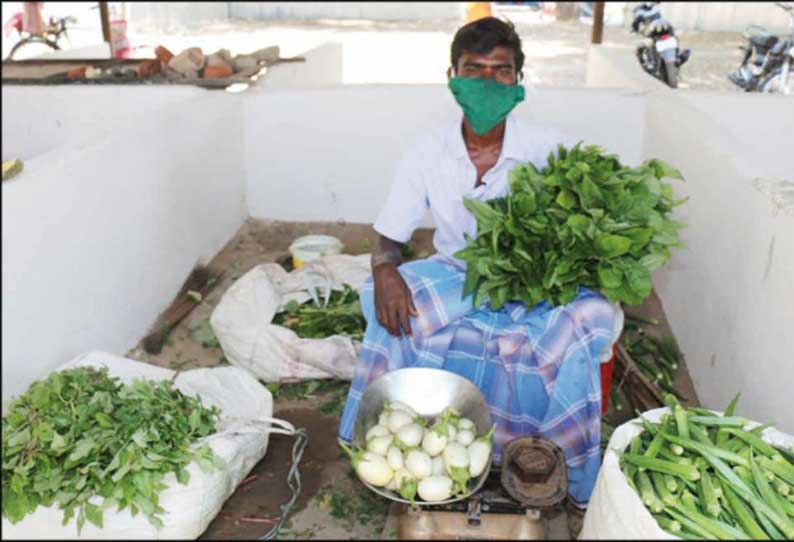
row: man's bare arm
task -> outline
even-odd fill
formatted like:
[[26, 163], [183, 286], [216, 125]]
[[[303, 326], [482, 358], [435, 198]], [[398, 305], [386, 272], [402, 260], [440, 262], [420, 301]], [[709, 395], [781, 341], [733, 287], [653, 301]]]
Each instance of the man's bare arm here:
[[371, 263], [373, 273], [380, 264], [389, 263], [398, 266], [402, 263], [401, 248], [401, 244], [382, 235], [380, 235], [374, 251], [372, 252]]
[[397, 268], [402, 262], [399, 243], [381, 235], [372, 256], [372, 265], [374, 281], [376, 314], [379, 322], [393, 335], [401, 336], [401, 328], [408, 335], [412, 335], [409, 316], [419, 316], [413, 303], [411, 292]]

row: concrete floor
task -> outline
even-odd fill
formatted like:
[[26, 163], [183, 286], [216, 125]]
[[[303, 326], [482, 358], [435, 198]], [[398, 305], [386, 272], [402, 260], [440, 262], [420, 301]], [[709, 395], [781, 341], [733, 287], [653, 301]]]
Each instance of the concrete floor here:
[[[288, 420], [296, 426], [306, 428], [310, 437], [301, 465], [301, 494], [279, 539], [396, 539], [398, 508], [365, 489], [355, 476], [347, 459], [340, 454], [336, 438], [338, 418], [349, 383], [339, 381], [328, 383], [314, 391], [305, 384], [279, 386], [274, 401], [274, 416]], [[201, 346], [212, 334], [208, 321], [214, 307], [227, 289], [236, 279], [258, 264], [275, 261], [285, 263], [289, 261], [288, 245], [296, 238], [307, 233], [322, 233], [336, 236], [342, 240], [349, 254], [367, 253], [376, 237], [370, 225], [335, 223], [289, 223], [248, 220], [210, 263], [226, 270], [226, 276], [216, 288], [172, 333], [159, 355], [148, 355], [139, 345], [126, 356], [160, 366], [182, 369], [222, 365], [227, 363], [219, 346]], [[286, 481], [293, 441], [289, 437], [273, 435], [266, 457], [256, 465], [247, 478], [255, 477], [238, 488], [203, 535], [201, 539], [250, 539], [264, 535], [273, 525], [266, 522], [278, 516], [281, 504], [289, 499], [290, 493]], [[660, 324], [650, 331], [663, 335], [672, 335], [657, 295], [653, 294], [643, 306], [632, 309], [635, 314], [658, 319]], [[559, 509], [548, 512], [548, 537], [553, 540], [569, 539], [565, 512]], [[418, 257], [432, 251], [431, 230], [418, 230], [412, 241]], [[676, 387], [698, 404], [686, 367], [682, 365], [677, 377]], [[631, 413], [610, 411], [604, 419], [615, 425], [628, 418]]]

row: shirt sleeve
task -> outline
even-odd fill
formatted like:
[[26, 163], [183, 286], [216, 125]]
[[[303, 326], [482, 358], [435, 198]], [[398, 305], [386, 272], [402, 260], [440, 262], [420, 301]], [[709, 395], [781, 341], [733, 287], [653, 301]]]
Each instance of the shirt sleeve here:
[[422, 222], [429, 205], [427, 191], [417, 157], [412, 151], [404, 155], [398, 164], [391, 188], [385, 204], [380, 212], [374, 225], [374, 229], [383, 236], [401, 243], [406, 243]]

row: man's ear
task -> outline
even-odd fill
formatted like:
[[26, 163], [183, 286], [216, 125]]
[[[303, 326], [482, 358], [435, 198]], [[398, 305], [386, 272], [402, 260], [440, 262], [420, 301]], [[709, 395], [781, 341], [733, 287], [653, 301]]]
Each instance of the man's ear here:
[[517, 73], [516, 84], [519, 84], [523, 82], [524, 76], [523, 71], [520, 71]]
[[446, 71], [448, 82], [453, 76], [453, 67], [451, 66], [447, 69], [447, 73]]

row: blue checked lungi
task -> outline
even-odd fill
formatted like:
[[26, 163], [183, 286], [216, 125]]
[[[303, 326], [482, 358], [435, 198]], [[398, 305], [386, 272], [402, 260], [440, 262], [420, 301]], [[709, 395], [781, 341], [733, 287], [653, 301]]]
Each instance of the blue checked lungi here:
[[555, 442], [565, 453], [569, 479], [569, 496], [577, 505], [588, 503], [600, 465], [600, 433], [601, 393], [599, 360], [615, 339], [616, 308], [599, 294], [581, 287], [574, 302], [553, 308], [545, 301], [530, 309], [521, 303], [511, 302], [496, 312], [487, 305], [474, 310], [472, 297], [461, 298], [466, 272], [453, 261], [440, 256], [433, 257], [404, 264], [398, 268], [411, 291], [419, 317], [410, 319], [414, 336], [393, 337], [378, 321], [375, 312], [372, 276], [360, 290], [360, 301], [367, 325], [359, 359], [340, 423], [339, 438], [350, 443], [361, 396], [368, 383], [385, 372], [407, 367], [430, 367], [451, 371], [472, 381], [483, 393], [496, 426], [494, 441], [494, 463], [500, 464], [502, 447], [518, 436], [540, 436]]

